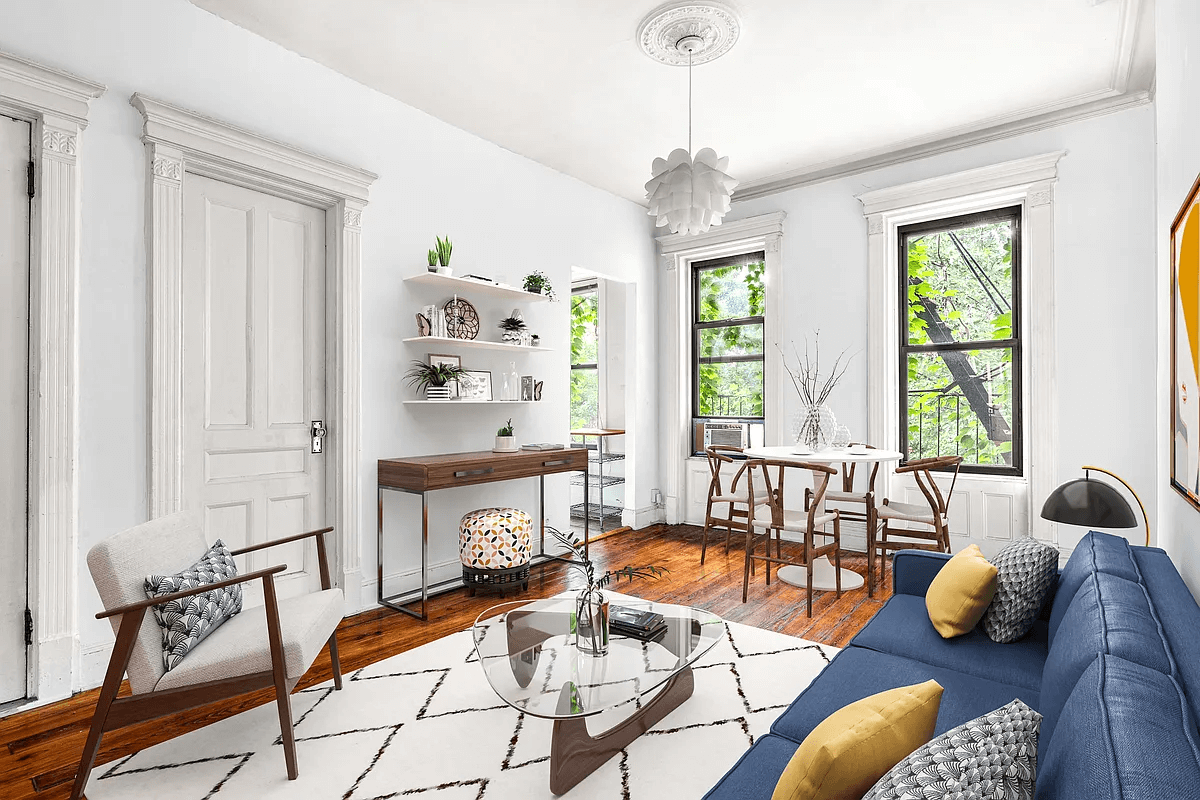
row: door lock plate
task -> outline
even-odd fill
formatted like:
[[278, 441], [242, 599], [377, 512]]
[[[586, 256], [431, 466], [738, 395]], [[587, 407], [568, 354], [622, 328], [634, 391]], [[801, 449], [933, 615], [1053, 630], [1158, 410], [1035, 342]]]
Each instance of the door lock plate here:
[[311, 453], [318, 454], [323, 452], [323, 447], [324, 439], [328, 432], [322, 420], [314, 420], [310, 431], [311, 435]]

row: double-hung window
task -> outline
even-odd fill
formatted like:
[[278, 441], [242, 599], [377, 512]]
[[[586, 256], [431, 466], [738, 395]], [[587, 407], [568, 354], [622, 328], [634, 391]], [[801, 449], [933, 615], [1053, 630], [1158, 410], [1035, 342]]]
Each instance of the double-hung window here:
[[692, 352], [692, 412], [695, 421], [712, 420], [747, 422], [761, 426], [764, 415], [764, 376], [765, 252], [759, 251], [721, 259], [692, 262], [693, 333]]
[[1021, 337], [1020, 333], [1021, 207], [1008, 208], [905, 226], [899, 228], [900, 410], [901, 449], [907, 460], [946, 455], [961, 455], [963, 471], [1011, 475], [1022, 475]]
[[598, 327], [598, 315], [599, 307], [598, 286], [595, 282], [573, 287], [571, 298], [571, 373], [570, 394], [571, 430], [600, 427], [600, 418], [598, 352], [599, 348]]

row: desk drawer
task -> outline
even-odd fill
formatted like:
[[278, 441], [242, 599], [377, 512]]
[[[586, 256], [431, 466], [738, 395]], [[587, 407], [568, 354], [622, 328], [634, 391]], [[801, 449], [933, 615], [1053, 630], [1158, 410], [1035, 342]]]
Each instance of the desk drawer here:
[[511, 454], [494, 454], [487, 452], [457, 454], [453, 456], [437, 456], [414, 459], [388, 459], [379, 461], [379, 481], [381, 486], [416, 491], [424, 491], [533, 477], [544, 475], [584, 470], [587, 464], [587, 453], [581, 449], [549, 451], [527, 451]]

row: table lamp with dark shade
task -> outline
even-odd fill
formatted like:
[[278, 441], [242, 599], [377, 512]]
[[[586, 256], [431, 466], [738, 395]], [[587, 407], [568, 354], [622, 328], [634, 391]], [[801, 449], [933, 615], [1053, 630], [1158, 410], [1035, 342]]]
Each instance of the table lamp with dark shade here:
[[1111, 476], [1127, 488], [1139, 505], [1146, 527], [1146, 546], [1150, 544], [1150, 529], [1144, 506], [1137, 494], [1128, 483], [1112, 472], [1095, 466], [1083, 466], [1085, 477], [1066, 482], [1054, 490], [1045, 501], [1041, 513], [1043, 518], [1053, 521], [1077, 526], [1108, 528], [1138, 528], [1138, 522], [1131, 507], [1115, 488], [1104, 482], [1090, 478], [1089, 471], [1096, 471]]

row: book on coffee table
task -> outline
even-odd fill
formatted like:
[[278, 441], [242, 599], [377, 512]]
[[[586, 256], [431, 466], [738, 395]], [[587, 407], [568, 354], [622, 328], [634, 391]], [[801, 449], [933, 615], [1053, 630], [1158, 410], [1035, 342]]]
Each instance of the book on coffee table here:
[[668, 628], [665, 619], [662, 614], [640, 609], [617, 606], [613, 606], [610, 611], [610, 629], [617, 634], [645, 641], [656, 641], [664, 636]]

